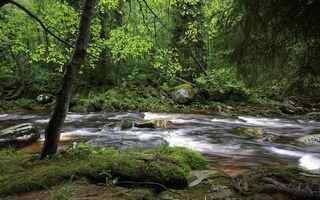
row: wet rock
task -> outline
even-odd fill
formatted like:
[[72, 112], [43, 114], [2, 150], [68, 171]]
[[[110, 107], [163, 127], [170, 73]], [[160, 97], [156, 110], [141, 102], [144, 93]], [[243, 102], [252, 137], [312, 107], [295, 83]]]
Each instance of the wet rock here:
[[265, 134], [261, 140], [263, 142], [272, 142], [278, 139], [279, 137], [276, 136], [271, 134]]
[[91, 140], [88, 143], [91, 145], [99, 147], [113, 147], [119, 149], [136, 149], [134, 148], [143, 149], [150, 149], [157, 148], [163, 146], [167, 146], [168, 142], [162, 138], [158, 137], [149, 138], [144, 140], [143, 140], [136, 138], [131, 138], [128, 136], [121, 136], [117, 137], [113, 136], [114, 137], [104, 137]]
[[125, 130], [133, 128], [134, 124], [134, 120], [132, 119], [122, 119], [120, 123], [120, 128], [121, 130]]
[[189, 184], [189, 187], [193, 187], [200, 184], [203, 181], [211, 177], [212, 176], [220, 172], [218, 172], [214, 170], [201, 170], [197, 171], [192, 171], [190, 175], [194, 180]]
[[280, 111], [285, 114], [300, 114], [304, 112], [304, 109], [303, 108], [296, 105], [295, 102], [287, 98], [286, 99], [285, 98], [279, 107]]
[[196, 93], [192, 86], [189, 84], [183, 84], [178, 86], [173, 90], [172, 97], [175, 102], [182, 104], [188, 103], [192, 101], [195, 96]]
[[309, 113], [306, 115], [308, 119], [317, 120], [315, 121], [320, 121], [320, 112], [313, 112]]
[[134, 123], [134, 126], [138, 128], [169, 128], [173, 126], [173, 122], [172, 124], [171, 122], [167, 120], [160, 119], [158, 120], [149, 120], [137, 122]]
[[309, 135], [298, 138], [297, 141], [307, 145], [320, 145], [320, 134], [311, 134], [313, 135]]
[[146, 121], [142, 121], [134, 123], [134, 126], [138, 128], [156, 128], [156, 123], [155, 125], [154, 120], [148, 120]]
[[232, 197], [234, 195], [232, 190], [228, 187], [223, 185], [211, 185], [210, 190], [209, 199], [218, 199], [223, 200], [228, 199]]
[[45, 104], [49, 103], [53, 101], [53, 96], [48, 94], [41, 94], [37, 96], [36, 101], [41, 104]]
[[243, 136], [250, 138], [259, 139], [263, 139], [263, 129], [259, 128], [251, 127], [239, 127], [232, 129], [232, 131], [231, 132], [238, 135]]
[[35, 126], [33, 124], [29, 123], [23, 123], [25, 124], [16, 125], [0, 131], [0, 147], [6, 147], [10, 146], [15, 147], [22, 147], [30, 144], [37, 140], [40, 136], [39, 132]]

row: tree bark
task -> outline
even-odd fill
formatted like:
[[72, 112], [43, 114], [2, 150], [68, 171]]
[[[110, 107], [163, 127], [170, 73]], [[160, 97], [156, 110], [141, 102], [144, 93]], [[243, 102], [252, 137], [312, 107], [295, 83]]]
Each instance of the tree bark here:
[[72, 57], [69, 63], [65, 65], [65, 69], [62, 87], [60, 91], [57, 96], [56, 103], [53, 113], [45, 132], [45, 139], [44, 146], [42, 151], [41, 158], [44, 158], [51, 155], [55, 154], [57, 151], [58, 145], [60, 138], [60, 130], [63, 125], [68, 110], [74, 83], [80, 67], [84, 64], [87, 53], [87, 49], [89, 41], [90, 29], [92, 17], [93, 17], [96, 0], [85, 0], [81, 17], [79, 31], [79, 35], [77, 40], [75, 49]]

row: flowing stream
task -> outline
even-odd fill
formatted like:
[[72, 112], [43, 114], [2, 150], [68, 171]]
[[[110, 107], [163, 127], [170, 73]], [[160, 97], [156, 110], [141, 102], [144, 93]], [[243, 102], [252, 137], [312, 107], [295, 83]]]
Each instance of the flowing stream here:
[[[184, 147], [198, 151], [202, 153], [217, 166], [226, 169], [231, 166], [239, 168], [250, 168], [258, 165], [289, 164], [297, 165], [309, 170], [316, 170], [320, 171], [320, 146], [312, 146], [300, 145], [295, 142], [297, 138], [309, 134], [314, 131], [320, 130], [320, 122], [299, 120], [295, 120], [276, 118], [261, 118], [246, 116], [240, 116], [233, 118], [226, 118], [208, 115], [182, 114], [150, 113], [101, 113], [79, 114], [72, 113], [67, 116], [65, 126], [63, 129], [61, 137], [62, 142], [71, 141], [83, 140], [98, 146], [107, 146], [111, 145], [121, 148], [127, 146], [147, 148], [165, 143], [171, 146], [179, 146]], [[21, 123], [30, 122], [34, 123], [44, 128], [48, 120], [48, 116], [44, 115], [20, 114], [0, 114], [0, 128], [3, 128]], [[147, 120], [160, 119], [168, 121], [173, 125], [169, 128], [138, 128], [134, 127], [126, 130], [121, 130], [119, 126], [112, 126], [127, 118], [142, 120]], [[278, 139], [272, 142], [264, 141], [256, 139], [249, 139], [240, 135], [233, 134], [231, 130], [238, 127], [257, 127], [262, 128], [264, 133], [276, 136]], [[43, 140], [43, 136], [39, 141]]]

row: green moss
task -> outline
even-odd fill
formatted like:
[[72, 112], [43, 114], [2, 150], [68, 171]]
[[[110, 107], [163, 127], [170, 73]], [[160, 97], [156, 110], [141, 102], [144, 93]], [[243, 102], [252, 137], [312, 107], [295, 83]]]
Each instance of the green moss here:
[[26, 99], [22, 98], [17, 100], [16, 99], [15, 103], [18, 108], [28, 109], [29, 110], [33, 108], [34, 104], [33, 100], [29, 99]]
[[4, 150], [0, 151], [0, 174], [11, 173], [13, 173], [25, 170], [26, 165], [25, 161], [29, 159], [30, 159], [30, 155], [23, 154], [10, 149], [8, 150]]
[[129, 180], [136, 181], [149, 181], [163, 184], [169, 187], [182, 187], [187, 185], [188, 176], [191, 169], [200, 168], [205, 167], [206, 162], [200, 155], [191, 151], [180, 148], [164, 148], [142, 152], [128, 151], [120, 151], [112, 149], [98, 149], [85, 145], [80, 145], [80, 148], [71, 151], [63, 154], [59, 154], [51, 159], [39, 161], [23, 154], [12, 151], [8, 155], [6, 151], [0, 151], [0, 160], [5, 161], [0, 165], [2, 172], [0, 176], [0, 196], [41, 189], [46, 189], [51, 186], [63, 183], [70, 180], [84, 177], [99, 182], [105, 182], [109, 177], [117, 178], [121, 181]]
[[72, 185], [69, 183], [67, 183], [63, 185], [50, 191], [50, 195], [49, 200], [67, 200], [71, 199], [73, 191]]
[[156, 153], [158, 153], [162, 155], [171, 159], [176, 160], [183, 166], [186, 168], [189, 167], [193, 170], [198, 169], [196, 170], [204, 169], [206, 168], [208, 163], [200, 153], [194, 151], [179, 147], [175, 147], [175, 148], [161, 148], [156, 150]]

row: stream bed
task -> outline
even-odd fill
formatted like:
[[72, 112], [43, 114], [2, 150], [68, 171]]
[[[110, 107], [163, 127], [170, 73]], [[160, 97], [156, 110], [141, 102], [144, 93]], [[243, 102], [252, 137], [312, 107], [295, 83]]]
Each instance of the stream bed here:
[[[201, 152], [215, 165], [226, 171], [234, 169], [249, 169], [254, 166], [263, 165], [284, 164], [297, 165], [308, 170], [316, 171], [320, 172], [320, 146], [309, 146], [296, 143], [296, 139], [298, 138], [320, 130], [320, 122], [277, 118], [262, 118], [247, 116], [240, 116], [232, 118], [227, 118], [210, 115], [182, 114], [156, 113], [97, 113], [83, 114], [71, 113], [67, 116], [65, 125], [62, 131], [61, 138], [62, 142], [85, 141], [97, 146], [114, 146], [118, 148], [129, 147], [149, 148], [155, 146], [166, 144], [170, 146], [180, 146]], [[44, 129], [49, 120], [49, 116], [45, 115], [27, 114], [0, 114], [0, 128], [4, 128], [22, 123], [31, 122]], [[127, 118], [138, 120], [164, 120], [169, 121], [172, 125], [168, 128], [139, 128], [135, 127], [123, 130], [118, 126], [113, 126]], [[278, 138], [276, 141], [267, 141], [255, 139], [249, 139], [240, 135], [234, 134], [232, 130], [240, 127], [262, 128], [264, 134], [272, 135]], [[45, 139], [42, 135], [38, 144]]]

